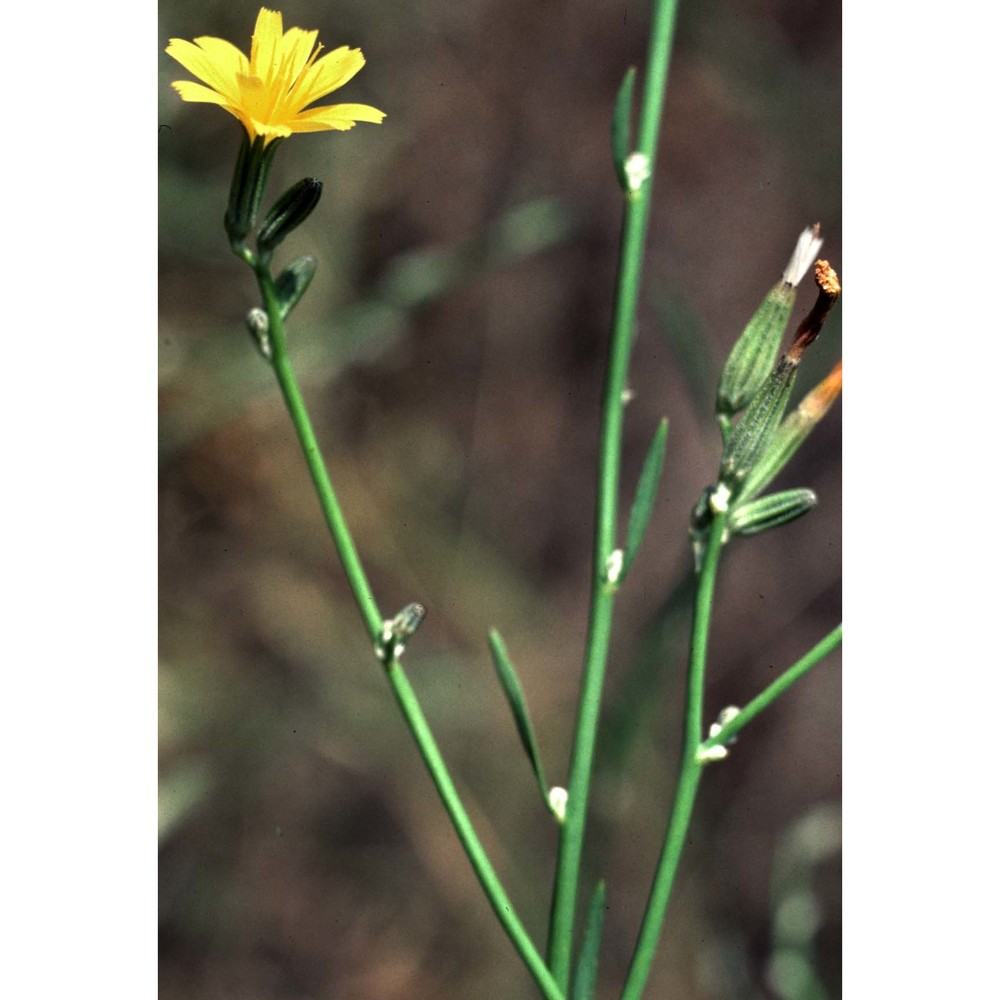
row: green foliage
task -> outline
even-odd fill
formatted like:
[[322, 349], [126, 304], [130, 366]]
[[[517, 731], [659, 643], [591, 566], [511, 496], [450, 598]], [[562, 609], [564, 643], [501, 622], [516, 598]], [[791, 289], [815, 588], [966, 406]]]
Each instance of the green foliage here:
[[632, 509], [630, 515], [622, 569], [622, 577], [626, 575], [634, 560], [645, 534], [653, 509], [663, 468], [669, 422], [664, 417], [660, 422], [649, 447], [637, 487]]
[[597, 884], [590, 900], [580, 952], [570, 1000], [593, 1000], [596, 989], [599, 952], [603, 927], [606, 894], [604, 881], [600, 880]]
[[629, 185], [626, 170], [626, 161], [633, 150], [632, 135], [632, 121], [634, 88], [636, 73], [635, 67], [629, 67], [624, 77], [617, 94], [611, 124], [611, 145], [613, 162], [623, 191], [628, 191]]
[[494, 629], [489, 634], [489, 645], [495, 669], [502, 688], [511, 710], [520, 739], [536, 779], [540, 791], [547, 808], [552, 809], [549, 797], [549, 788], [546, 782], [538, 748], [522, 687], [514, 667], [507, 653], [505, 645], [498, 631]]

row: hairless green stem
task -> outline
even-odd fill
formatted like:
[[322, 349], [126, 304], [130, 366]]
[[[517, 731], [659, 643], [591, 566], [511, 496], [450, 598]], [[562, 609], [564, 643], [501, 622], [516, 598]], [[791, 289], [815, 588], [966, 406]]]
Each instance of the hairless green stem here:
[[714, 736], [704, 741], [701, 746], [702, 751], [708, 750], [715, 746], [726, 744], [795, 682], [824, 659], [842, 641], [842, 623], [835, 628], [798, 661], [790, 667], [747, 705]]
[[497, 917], [546, 1000], [563, 1000], [564, 995], [518, 917], [473, 828], [452, 781], [411, 686], [397, 660], [387, 666], [387, 675], [398, 703], [471, 864]]
[[[412, 688], [397, 658], [385, 666], [386, 675], [410, 731], [475, 873], [498, 919], [546, 1000], [564, 1000], [564, 994], [525, 929], [488, 858], [464, 808]], [[383, 619], [371, 590], [322, 458], [306, 407], [289, 361], [284, 326], [272, 278], [266, 262], [247, 254], [241, 254], [254, 268], [268, 317], [268, 335], [271, 347], [271, 362], [308, 466], [318, 498], [357, 605], [372, 641], [378, 644], [383, 630]]]
[[579, 706], [569, 775], [567, 811], [560, 838], [552, 902], [548, 949], [549, 965], [564, 992], [568, 989], [572, 954], [574, 925], [587, 809], [604, 675], [610, 641], [615, 586], [607, 580], [608, 560], [616, 546], [617, 521], [624, 400], [648, 221], [652, 181], [678, 0], [656, 0], [653, 13], [648, 54], [648, 64], [638, 128], [636, 152], [645, 156], [650, 176], [626, 195], [614, 304], [614, 313], [602, 409], [590, 608]]
[[673, 806], [659, 860], [622, 995], [622, 1000], [640, 1000], [655, 954], [672, 888], [689, 826], [703, 766], [698, 757], [701, 742], [707, 645], [714, 590], [726, 519], [724, 513], [716, 513], [713, 519], [695, 596], [687, 682], [685, 718], [681, 760]]
[[272, 353], [271, 362], [310, 473], [319, 502], [356, 603], [372, 642], [377, 641], [383, 629], [383, 621], [337, 498], [329, 478], [307, 409], [288, 357], [286, 335], [273, 280], [266, 262], [257, 260], [253, 264], [268, 319], [268, 334]]

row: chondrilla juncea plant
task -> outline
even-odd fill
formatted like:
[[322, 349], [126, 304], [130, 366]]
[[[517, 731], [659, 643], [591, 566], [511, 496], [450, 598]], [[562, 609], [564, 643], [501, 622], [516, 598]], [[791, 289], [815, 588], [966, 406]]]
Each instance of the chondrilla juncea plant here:
[[[288, 328], [322, 261], [310, 253], [279, 266], [275, 262], [289, 236], [307, 224], [323, 195], [323, 180], [306, 176], [268, 204], [267, 185], [275, 158], [297, 132], [348, 131], [360, 123], [392, 125], [392, 117], [366, 104], [315, 105], [351, 81], [365, 63], [360, 50], [343, 46], [324, 53], [315, 31], [285, 27], [281, 13], [260, 9], [248, 56], [220, 38], [172, 39], [167, 52], [200, 81], [180, 80], [173, 86], [186, 101], [217, 104], [238, 120], [243, 129], [222, 222], [233, 253], [248, 266], [256, 285], [257, 300], [249, 304], [244, 321], [261, 361], [274, 375], [372, 654], [372, 667], [382, 672], [480, 886], [540, 995], [551, 1000], [589, 1000], [596, 996], [604, 909], [615, 885], [588, 879], [583, 865], [599, 727], [617, 601], [627, 597], [629, 575], [640, 549], [651, 544], [648, 528], [670, 465], [670, 429], [666, 416], [649, 430], [650, 443], [636, 485], [622, 484], [623, 442], [630, 367], [677, 8], [676, 0], [654, 0], [647, 59], [640, 72], [628, 68], [614, 101], [610, 137], [622, 222], [602, 399], [596, 465], [589, 602], [576, 715], [565, 778], [542, 765], [551, 748], [533, 726], [528, 696], [515, 667], [516, 656], [495, 628], [484, 639], [548, 821], [556, 833], [548, 924], [544, 938], [533, 933], [502, 881], [449, 769], [402, 662], [433, 605], [420, 593], [400, 609], [386, 608], [375, 593], [327, 465], [290, 357]], [[703, 777], [731, 754], [735, 738], [783, 693], [841, 642], [841, 626], [835, 625], [744, 706], [726, 706], [715, 718], [706, 716], [705, 693], [710, 664], [709, 641], [718, 575], [727, 544], [783, 528], [809, 513], [821, 498], [802, 485], [768, 492], [841, 391], [840, 364], [788, 411], [799, 369], [841, 294], [840, 280], [830, 261], [819, 258], [824, 237], [817, 223], [789, 235], [788, 262], [737, 336], [718, 374], [713, 410], [719, 430], [717, 474], [699, 496], [689, 498], [692, 587], [681, 753], [673, 801], [664, 809], [662, 845], [623, 983], [614, 988], [623, 1000], [640, 1000], [646, 989]], [[798, 298], [814, 295], [814, 303], [783, 350]]]

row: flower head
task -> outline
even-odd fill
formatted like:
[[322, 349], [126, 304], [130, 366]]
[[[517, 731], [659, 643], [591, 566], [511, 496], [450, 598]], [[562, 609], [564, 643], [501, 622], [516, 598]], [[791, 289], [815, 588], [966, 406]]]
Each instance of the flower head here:
[[192, 42], [172, 38], [166, 52], [207, 86], [191, 81], [175, 81], [173, 86], [185, 101], [218, 104], [241, 121], [251, 140], [261, 137], [265, 143], [299, 132], [351, 129], [358, 121], [381, 123], [385, 113], [364, 104], [345, 104], [308, 108], [311, 104], [347, 83], [366, 62], [360, 50], [342, 46], [318, 59], [322, 46], [316, 42], [319, 32], [293, 28], [283, 32], [282, 15], [262, 7], [258, 15], [252, 39], [249, 59], [230, 42], [212, 37], [201, 37]]

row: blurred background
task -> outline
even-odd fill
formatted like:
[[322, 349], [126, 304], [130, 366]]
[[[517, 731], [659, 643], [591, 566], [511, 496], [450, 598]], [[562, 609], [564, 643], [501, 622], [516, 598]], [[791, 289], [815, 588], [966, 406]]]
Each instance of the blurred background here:
[[[326, 47], [361, 46], [368, 65], [327, 102], [367, 102], [388, 112], [384, 125], [292, 138], [277, 154], [268, 201], [304, 175], [325, 181], [322, 203], [280, 259], [315, 253], [320, 270], [290, 322], [291, 350], [337, 490], [384, 612], [420, 600], [429, 612], [404, 661], [477, 828], [531, 933], [544, 942], [556, 840], [489, 661], [486, 631], [500, 628], [524, 684], [550, 782], [565, 784], [585, 632], [599, 409], [622, 206], [607, 145], [612, 102], [627, 66], [643, 65], [650, 5], [552, 0], [347, 0], [331, 5], [294, 1], [281, 5], [286, 27], [317, 28]], [[255, 292], [250, 271], [230, 254], [221, 221], [241, 126], [219, 108], [181, 103], [168, 84], [189, 75], [162, 52], [170, 37], [222, 36], [248, 52], [257, 3], [160, 0], [159, 77], [161, 364], [160, 988], [162, 1000], [412, 1000], [477, 997], [520, 1000], [537, 994], [481, 894], [378, 669], [330, 543], [273, 379], [242, 326]], [[820, 221], [828, 257], [841, 274], [840, 5], [803, 0], [705, 0], [681, 5], [663, 129], [626, 424], [622, 506], [626, 514], [656, 420], [671, 418], [664, 481], [646, 542], [618, 599], [581, 902], [599, 876], [609, 883], [599, 996], [619, 995], [661, 840], [676, 770], [689, 607], [687, 521], [692, 502], [716, 472], [720, 448], [712, 414], [715, 381], [727, 350], [782, 269], [802, 227]], [[695, 1000], [840, 996], [840, 655], [836, 653], [744, 733], [729, 760], [706, 773], [648, 996]], [[779, 482], [816, 489], [821, 505], [799, 523], [725, 548], [710, 646], [707, 714], [747, 701], [840, 620], [840, 408], [838, 402]], [[822, 378], [841, 355], [840, 307], [803, 363], [798, 396]], [[807, 280], [792, 322], [813, 302]]]

